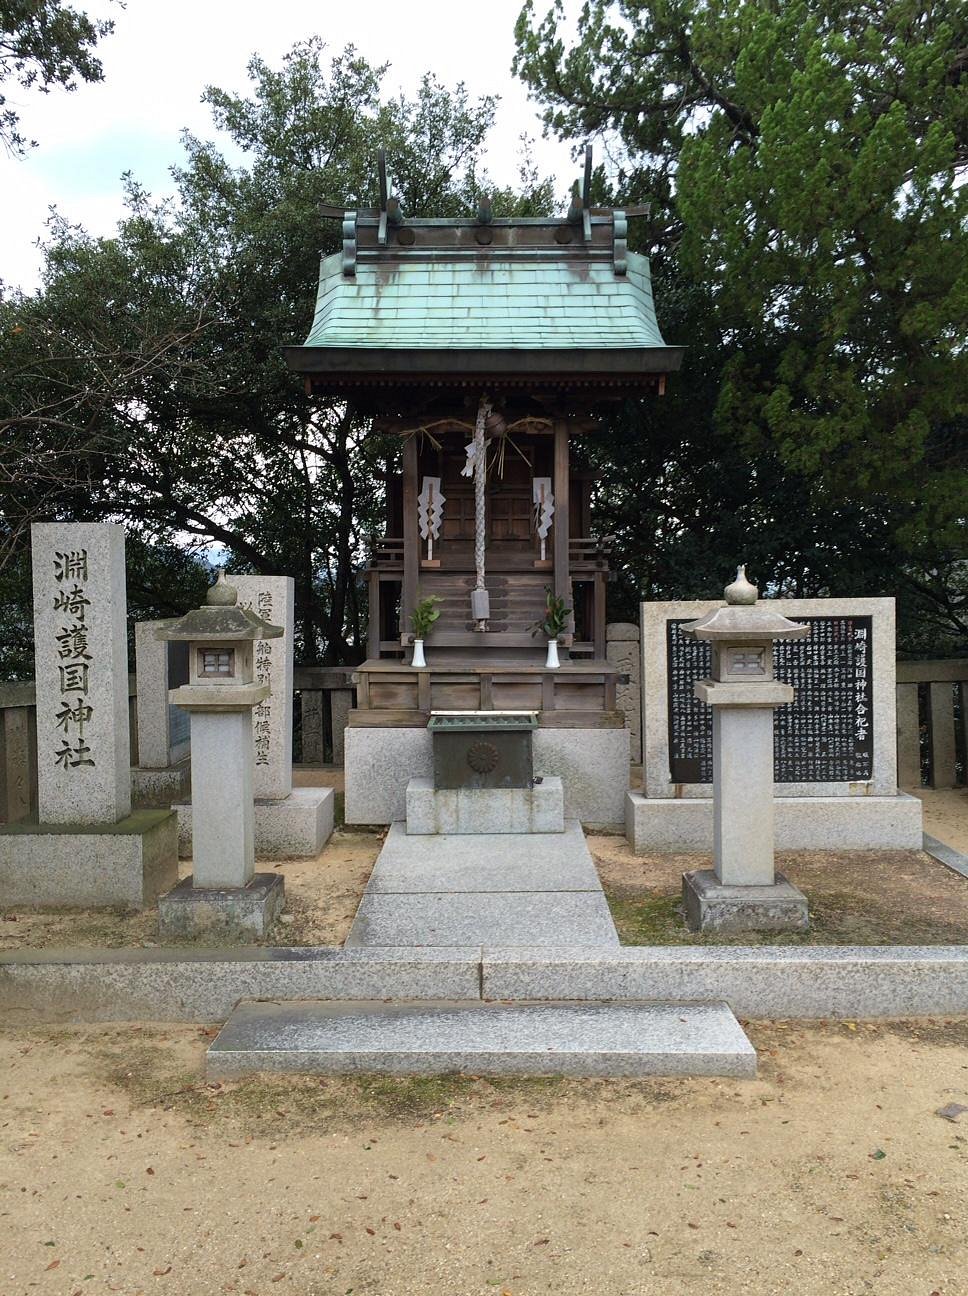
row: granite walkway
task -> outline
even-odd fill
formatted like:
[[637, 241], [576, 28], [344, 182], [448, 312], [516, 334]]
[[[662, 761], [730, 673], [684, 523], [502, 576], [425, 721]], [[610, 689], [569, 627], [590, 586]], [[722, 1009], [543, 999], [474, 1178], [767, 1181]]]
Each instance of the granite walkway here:
[[586, 946], [615, 949], [620, 944], [580, 823], [567, 820], [563, 833], [451, 835], [408, 835], [403, 823], [392, 824], [346, 942], [347, 947], [448, 947], [488, 944], [507, 946]]

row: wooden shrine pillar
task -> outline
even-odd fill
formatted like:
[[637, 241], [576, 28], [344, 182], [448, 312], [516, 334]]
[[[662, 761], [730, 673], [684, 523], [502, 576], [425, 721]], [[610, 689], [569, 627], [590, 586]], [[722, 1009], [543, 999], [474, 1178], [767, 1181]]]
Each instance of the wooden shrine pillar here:
[[412, 630], [410, 617], [417, 603], [420, 545], [418, 530], [418, 458], [417, 435], [412, 434], [404, 440], [402, 456], [402, 478], [403, 538], [404, 544], [400, 628], [401, 636]]
[[[564, 420], [556, 420], [554, 426], [554, 464], [553, 487], [555, 509], [553, 527], [554, 594], [570, 602], [571, 596], [570, 565], [570, 534], [569, 503], [570, 487], [568, 423]], [[573, 633], [573, 618], [569, 618], [568, 633]]]

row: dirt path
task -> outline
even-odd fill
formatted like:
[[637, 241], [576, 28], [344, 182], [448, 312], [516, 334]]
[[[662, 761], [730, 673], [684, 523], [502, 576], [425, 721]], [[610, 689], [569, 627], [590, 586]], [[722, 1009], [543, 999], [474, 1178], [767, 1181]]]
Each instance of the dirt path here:
[[968, 1114], [954, 1124], [934, 1114], [945, 1103], [968, 1102], [968, 1021], [943, 1025], [752, 1026], [762, 1065], [758, 1081], [601, 1082], [444, 1080], [257, 1080], [209, 1089], [199, 1077], [206, 1035], [196, 1028], [113, 1027], [1, 1034], [0, 1061], [5, 1078], [0, 1106], [0, 1290], [7, 1296], [88, 1296], [92, 1293], [265, 1296], [410, 1296], [535, 1296], [544, 1293], [638, 1296], [745, 1292], [957, 1296], [968, 1292]]
[[968, 788], [960, 787], [953, 789], [937, 789], [921, 788], [914, 792], [922, 801], [925, 832], [964, 854], [968, 854]]

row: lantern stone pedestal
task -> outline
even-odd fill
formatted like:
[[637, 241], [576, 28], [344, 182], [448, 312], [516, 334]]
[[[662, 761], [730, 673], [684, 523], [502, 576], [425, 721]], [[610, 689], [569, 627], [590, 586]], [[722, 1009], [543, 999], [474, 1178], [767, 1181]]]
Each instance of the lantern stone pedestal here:
[[284, 884], [280, 874], [255, 874], [253, 711], [270, 695], [270, 685], [254, 682], [253, 643], [281, 636], [282, 630], [237, 605], [237, 591], [220, 577], [209, 592], [205, 606], [156, 631], [159, 638], [189, 642], [189, 684], [169, 691], [169, 699], [192, 716], [192, 839], [193, 873], [159, 902], [160, 931], [164, 938], [182, 938], [218, 931], [238, 939], [262, 938], [283, 906]]
[[712, 679], [697, 681], [694, 694], [713, 709], [713, 772], [714, 870], [697, 870], [683, 874], [683, 897], [688, 925], [695, 930], [734, 933], [753, 931], [805, 930], [809, 924], [807, 898], [781, 875], [774, 874], [773, 713], [776, 707], [794, 702], [794, 688], [773, 678], [773, 640], [804, 638], [810, 630], [763, 606], [756, 607], [758, 593], [739, 568], [736, 581], [725, 590], [727, 605], [682, 628], [685, 634], [710, 641], [713, 648]]

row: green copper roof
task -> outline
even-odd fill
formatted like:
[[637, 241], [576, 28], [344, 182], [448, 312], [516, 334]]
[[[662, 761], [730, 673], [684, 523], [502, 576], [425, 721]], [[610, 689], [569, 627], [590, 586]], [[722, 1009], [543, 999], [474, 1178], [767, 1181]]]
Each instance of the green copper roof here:
[[654, 309], [648, 258], [628, 252], [626, 275], [617, 276], [610, 261], [579, 261], [572, 258], [529, 260], [495, 255], [457, 260], [406, 259], [358, 262], [353, 276], [343, 274], [343, 254], [337, 253], [322, 260], [315, 316], [304, 348], [358, 348], [362, 350], [486, 350], [569, 351], [664, 348]]

